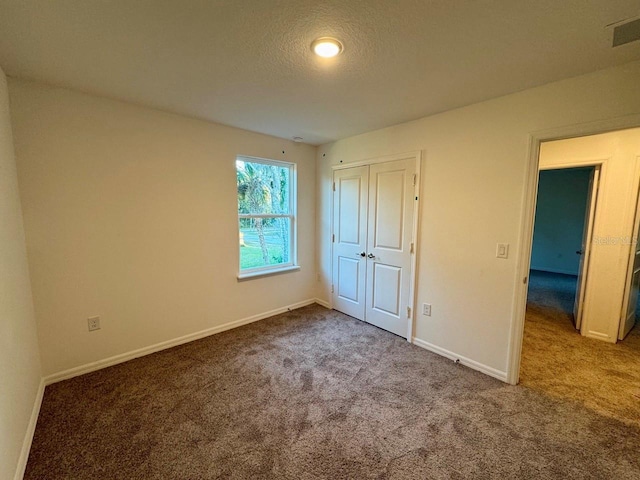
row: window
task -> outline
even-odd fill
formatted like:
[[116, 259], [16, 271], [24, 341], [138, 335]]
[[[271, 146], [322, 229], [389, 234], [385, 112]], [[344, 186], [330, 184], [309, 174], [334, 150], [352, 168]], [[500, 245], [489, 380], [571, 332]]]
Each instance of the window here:
[[240, 278], [256, 276], [296, 268], [295, 221], [295, 201], [296, 197], [295, 184], [295, 165], [290, 163], [239, 156], [236, 161], [239, 228], [239, 256]]

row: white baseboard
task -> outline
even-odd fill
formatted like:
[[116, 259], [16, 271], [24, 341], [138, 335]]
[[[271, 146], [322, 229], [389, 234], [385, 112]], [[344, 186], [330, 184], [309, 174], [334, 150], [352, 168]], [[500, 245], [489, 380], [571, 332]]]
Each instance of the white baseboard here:
[[324, 307], [324, 308], [331, 309], [331, 306], [329, 302], [318, 298], [315, 298], [315, 303], [316, 303]]
[[616, 343], [618, 339], [617, 336], [612, 336], [606, 333], [597, 332], [595, 331], [589, 330], [583, 335], [589, 338], [594, 338], [599, 340], [603, 340], [610, 343]]
[[128, 352], [59, 372], [44, 377], [45, 385], [47, 385], [128, 361], [140, 357], [199, 339], [254, 322], [276, 315], [316, 303], [317, 299], [309, 299], [300, 302], [248, 317], [180, 337]]
[[414, 337], [412, 343], [420, 347], [447, 358], [460, 363], [468, 367], [481, 372], [504, 382], [507, 382], [507, 373], [485, 365], [471, 359], [464, 357], [415, 337]]
[[32, 410], [32, 411], [25, 435], [14, 478], [14, 480], [22, 480], [25, 472], [28, 459], [33, 439], [38, 418], [43, 399], [45, 384], [44, 378], [42, 378], [40, 382]]

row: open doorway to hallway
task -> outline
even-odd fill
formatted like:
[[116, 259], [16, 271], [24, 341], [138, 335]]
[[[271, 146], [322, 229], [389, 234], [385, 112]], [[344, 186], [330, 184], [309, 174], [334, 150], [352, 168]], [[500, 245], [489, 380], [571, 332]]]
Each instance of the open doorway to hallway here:
[[573, 400], [605, 415], [631, 422], [640, 422], [640, 328], [636, 327], [640, 265], [638, 250], [638, 194], [640, 183], [640, 128], [611, 133], [541, 143], [540, 150], [538, 191], [534, 225], [520, 373], [520, 384], [550, 395]]
[[532, 308], [549, 309], [580, 331], [581, 317], [587, 278], [588, 256], [592, 235], [599, 177], [596, 166], [558, 169], [541, 170], [539, 175], [537, 208], [536, 209], [529, 281], [528, 302]]

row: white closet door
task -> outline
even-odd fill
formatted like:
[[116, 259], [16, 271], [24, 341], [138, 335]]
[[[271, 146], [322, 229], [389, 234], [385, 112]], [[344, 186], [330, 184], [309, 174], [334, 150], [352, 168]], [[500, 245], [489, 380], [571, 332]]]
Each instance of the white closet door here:
[[367, 235], [368, 172], [370, 167], [364, 166], [334, 171], [334, 215], [333, 226], [334, 232], [333, 255], [333, 305], [335, 309], [361, 320], [365, 320], [365, 289], [367, 260], [366, 255]]
[[415, 161], [411, 159], [374, 164], [369, 167], [368, 233], [367, 250], [367, 272], [366, 293], [367, 303], [365, 318], [367, 322], [406, 338], [409, 326], [411, 258], [412, 229], [415, 202], [414, 197]]

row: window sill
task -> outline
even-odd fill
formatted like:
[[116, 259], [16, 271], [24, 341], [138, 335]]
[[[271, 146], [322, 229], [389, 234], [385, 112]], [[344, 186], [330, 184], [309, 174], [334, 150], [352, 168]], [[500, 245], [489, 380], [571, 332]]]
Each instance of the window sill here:
[[298, 271], [302, 268], [297, 265], [293, 265], [285, 267], [246, 273], [240, 273], [237, 277], [238, 281], [243, 281], [261, 277], [270, 276], [286, 273], [294, 271]]

